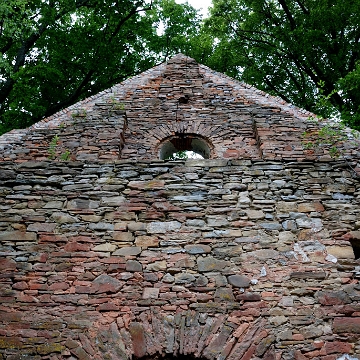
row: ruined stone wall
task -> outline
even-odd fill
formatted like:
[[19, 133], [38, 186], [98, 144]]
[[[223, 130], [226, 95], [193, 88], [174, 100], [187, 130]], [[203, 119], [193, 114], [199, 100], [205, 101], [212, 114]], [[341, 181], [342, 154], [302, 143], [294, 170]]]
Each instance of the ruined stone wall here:
[[360, 358], [360, 263], [352, 248], [360, 243], [360, 182], [343, 162], [272, 162], [218, 159], [168, 162], [156, 160], [150, 161], [80, 162], [30, 161], [18, 164], [6, 161], [1, 164], [0, 181], [0, 359], [123, 359], [140, 358], [157, 354], [190, 355], [204, 359], [316, 359], [327, 360]]
[[[109, 161], [122, 159], [141, 160], [158, 159], [160, 150], [165, 141], [171, 137], [191, 135], [206, 140], [211, 150], [209, 159], [240, 159], [288, 161], [329, 161], [333, 159], [330, 150], [334, 145], [339, 149], [338, 155], [345, 156], [356, 171], [360, 174], [360, 141], [347, 132], [343, 131], [342, 141], [333, 142], [322, 138], [320, 146], [309, 147], [310, 142], [316, 143], [319, 139], [319, 130], [328, 123], [308, 120], [315, 115], [286, 103], [282, 100], [266, 94], [246, 84], [237, 81], [197, 63], [192, 59], [180, 54], [167, 62], [68, 108], [24, 130], [15, 130], [0, 137], [0, 161], [22, 162], [32, 160], [60, 159], [84, 161]], [[50, 145], [56, 139], [55, 146]]]
[[[80, 161], [107, 161], [116, 160], [121, 157], [121, 150], [125, 143], [124, 134], [126, 126], [126, 118], [124, 110], [119, 109], [113, 104], [99, 102], [96, 106], [96, 111], [86, 111], [85, 109], [75, 110], [67, 115], [63, 120], [54, 127], [42, 127], [29, 130], [27, 132], [23, 130], [14, 130], [12, 134], [5, 134], [0, 139], [0, 162], [7, 161], [17, 162], [50, 160], [59, 161], [77, 160]], [[1, 142], [3, 138], [3, 145]]]

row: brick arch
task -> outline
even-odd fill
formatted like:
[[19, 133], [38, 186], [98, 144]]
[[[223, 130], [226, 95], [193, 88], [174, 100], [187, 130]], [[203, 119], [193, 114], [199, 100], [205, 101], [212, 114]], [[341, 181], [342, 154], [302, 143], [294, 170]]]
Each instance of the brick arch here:
[[156, 147], [159, 159], [165, 159], [169, 156], [178, 151], [188, 150], [200, 154], [203, 158], [208, 159], [212, 157], [214, 147], [208, 139], [201, 136], [197, 134], [185, 133], [175, 133], [175, 135], [169, 137], [162, 140]]
[[154, 155], [158, 156], [159, 150], [164, 142], [179, 135], [187, 135], [204, 140], [209, 146], [211, 153], [210, 158], [214, 158], [221, 157], [220, 152], [223, 141], [223, 137], [227, 130], [220, 128], [222, 127], [207, 124], [206, 121], [200, 121], [190, 120], [188, 121], [174, 122], [167, 124], [158, 126], [147, 132], [146, 139], [147, 143], [151, 145], [152, 149], [154, 149]]
[[[88, 335], [88, 340], [92, 345], [94, 358], [131, 359], [141, 359], [145, 360], [154, 359], [162, 360], [168, 356], [181, 357], [187, 355], [193, 358], [213, 360], [218, 359], [237, 360], [261, 357], [265, 359], [275, 359], [273, 350], [271, 345], [274, 340], [274, 336], [270, 334], [265, 329], [266, 320], [259, 318], [251, 323], [236, 321], [231, 315], [215, 313], [205, 313], [192, 310], [170, 313], [153, 310], [143, 312], [130, 322], [120, 318], [106, 326], [93, 326]], [[220, 310], [222, 304], [218, 304]]]

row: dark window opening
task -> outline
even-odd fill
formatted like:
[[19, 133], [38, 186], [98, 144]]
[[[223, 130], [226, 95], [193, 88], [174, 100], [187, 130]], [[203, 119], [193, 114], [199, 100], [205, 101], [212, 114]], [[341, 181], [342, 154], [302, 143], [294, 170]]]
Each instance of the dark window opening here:
[[360, 240], [350, 240], [350, 242], [352, 246], [355, 257], [355, 259], [360, 259]]
[[176, 134], [176, 135], [164, 141], [160, 149], [159, 157], [164, 160], [169, 159], [175, 159], [198, 158], [209, 159], [211, 150], [208, 142], [197, 135], [185, 134]]

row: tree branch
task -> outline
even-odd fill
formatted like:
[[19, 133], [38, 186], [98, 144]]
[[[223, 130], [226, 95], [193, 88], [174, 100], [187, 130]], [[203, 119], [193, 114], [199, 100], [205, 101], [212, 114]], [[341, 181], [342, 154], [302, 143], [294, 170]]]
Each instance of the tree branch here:
[[286, 0], [278, 0], [285, 13], [288, 20], [290, 24], [291, 30], [294, 30], [296, 28], [296, 24], [294, 19], [285, 1]]

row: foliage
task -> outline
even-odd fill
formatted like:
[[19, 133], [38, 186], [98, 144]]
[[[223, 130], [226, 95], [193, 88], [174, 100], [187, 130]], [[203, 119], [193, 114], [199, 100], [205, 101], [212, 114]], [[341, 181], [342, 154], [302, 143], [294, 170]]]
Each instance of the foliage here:
[[0, 134], [15, 128], [26, 127], [59, 110], [141, 72], [181, 52], [214, 69], [245, 81], [259, 88], [324, 117], [340, 114], [345, 123], [354, 128], [360, 129], [360, 1], [347, 0], [214, 0], [209, 19], [202, 21], [196, 10], [187, 4], [178, 4], [173, 0], [7, 0], [0, 3]]
[[66, 148], [65, 152], [60, 155], [60, 160], [65, 161], [71, 160], [70, 159], [71, 152], [67, 149]]
[[49, 156], [47, 157], [51, 160], [57, 160], [57, 158], [61, 160], [62, 161], [66, 161], [70, 160], [70, 158], [71, 152], [67, 149], [66, 148], [65, 152], [61, 153], [59, 157], [57, 155], [58, 147], [60, 139], [58, 135], [56, 135], [52, 137], [52, 138], [49, 145], [48, 152]]
[[[0, 3], [0, 134], [12, 129], [29, 126], [40, 119], [123, 80], [145, 70], [178, 51], [187, 52], [186, 37], [195, 35], [199, 28], [200, 19], [193, 8], [188, 5], [180, 6], [172, 0], [7, 0]], [[161, 20], [165, 25], [163, 34], [157, 34], [157, 26]]]
[[56, 157], [56, 150], [58, 145], [59, 139], [58, 135], [56, 135], [51, 139], [48, 150], [49, 158], [50, 160], [54, 160]]
[[172, 155], [165, 159], [166, 160], [184, 160], [188, 159], [188, 155], [186, 150], [182, 150], [174, 153]]
[[[343, 151], [341, 147], [344, 141], [348, 140], [348, 136], [344, 130], [344, 124], [327, 124], [323, 125], [319, 124], [321, 127], [314, 132], [305, 132], [302, 134], [303, 138], [302, 144], [305, 149], [311, 149], [315, 150], [321, 149], [324, 147], [328, 147], [329, 155], [333, 158], [337, 158], [343, 155]], [[356, 138], [356, 130], [354, 130], [353, 137]]]
[[360, 66], [358, 62], [360, 58], [360, 2], [351, 0], [214, 0], [210, 17], [204, 25], [219, 41], [210, 60], [218, 71], [224, 71], [231, 76], [239, 78], [268, 92], [281, 97], [287, 101], [326, 117], [338, 111], [345, 123], [355, 128], [360, 128]]

